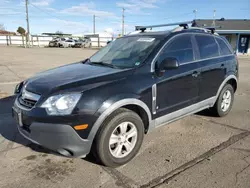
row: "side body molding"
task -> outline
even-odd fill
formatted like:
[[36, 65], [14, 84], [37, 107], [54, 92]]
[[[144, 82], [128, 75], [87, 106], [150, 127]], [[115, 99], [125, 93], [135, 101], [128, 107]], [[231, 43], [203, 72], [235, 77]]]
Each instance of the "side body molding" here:
[[[118, 109], [123, 106], [128, 105], [136, 105], [143, 108], [147, 114], [149, 123], [149, 129], [152, 128], [152, 116], [150, 111], [147, 105], [142, 101], [138, 99], [132, 98], [126, 98], [121, 100], [120, 100], [116, 102], [111, 105], [107, 104], [105, 104], [105, 101], [103, 105], [107, 105], [108, 106], [106, 110], [102, 113], [101, 114], [97, 120], [94, 124], [88, 137], [88, 140], [93, 140], [99, 128], [102, 124], [105, 119], [113, 112], [117, 109]], [[100, 110], [102, 108], [101, 106]]]
[[[160, 126], [166, 123], [166, 124], [174, 121], [191, 114], [197, 112], [206, 108], [212, 107], [216, 101], [221, 91], [226, 83], [227, 82], [231, 79], [234, 79], [237, 83], [237, 77], [234, 75], [228, 75], [221, 84], [217, 92], [216, 96], [211, 96], [211, 98], [205, 100], [195, 104], [187, 107], [184, 109], [176, 111], [153, 120], [152, 117], [150, 110], [146, 104], [142, 101], [138, 99], [134, 98], [127, 98], [119, 100], [115, 103], [111, 104], [104, 102], [101, 108], [96, 112], [101, 114], [98, 118], [94, 124], [88, 137], [88, 140], [93, 141], [98, 130], [102, 124], [105, 119], [113, 112], [123, 106], [128, 105], [136, 105], [144, 109], [147, 114], [148, 118], [149, 126], [149, 132], [155, 128]], [[102, 110], [105, 109], [104, 111]]]

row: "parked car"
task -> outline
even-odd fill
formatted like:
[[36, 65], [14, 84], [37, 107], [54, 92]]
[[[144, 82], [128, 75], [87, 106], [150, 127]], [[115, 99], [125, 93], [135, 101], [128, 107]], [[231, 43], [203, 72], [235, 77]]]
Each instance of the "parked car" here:
[[86, 37], [85, 37], [82, 42], [82, 47], [87, 48], [87, 47], [90, 48], [92, 47], [92, 43], [90, 38]]
[[74, 46], [71, 47], [80, 48], [91, 47], [91, 42], [90, 38], [85, 38], [83, 39], [75, 40], [75, 42]]
[[62, 45], [63, 45], [64, 48], [74, 47], [75, 43], [75, 40], [73, 39], [67, 39], [69, 40], [65, 40]]
[[83, 43], [82, 40], [78, 39], [80, 40], [75, 40], [75, 42], [74, 46], [71, 46], [77, 48], [81, 48]]
[[49, 47], [59, 47], [59, 44], [57, 39], [53, 39], [53, 40], [49, 42]]
[[68, 39], [66, 38], [59, 38], [58, 41], [58, 47], [63, 47], [64, 46], [64, 42]]
[[187, 28], [185, 26], [182, 30], [176, 31], [152, 32], [146, 33], [143, 29], [140, 33], [119, 38], [100, 50], [91, 57], [80, 62], [67, 65], [41, 73], [17, 85], [15, 92], [17, 94], [13, 108], [13, 115], [17, 122], [20, 133], [26, 138], [31, 141], [69, 157], [84, 157], [92, 151], [104, 165], [114, 167], [125, 164], [137, 154], [142, 144], [144, 135], [152, 130], [177, 120], [188, 115], [210, 108], [217, 116], [224, 116], [228, 114], [232, 107], [237, 86], [238, 74], [238, 65], [237, 58], [228, 42], [224, 38], [209, 32], [209, 30]]

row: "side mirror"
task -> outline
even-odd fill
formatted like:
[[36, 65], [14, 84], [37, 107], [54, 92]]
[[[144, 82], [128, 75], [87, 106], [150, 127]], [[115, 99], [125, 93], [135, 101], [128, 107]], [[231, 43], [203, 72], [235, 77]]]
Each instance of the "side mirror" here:
[[173, 57], [168, 57], [164, 59], [160, 62], [156, 64], [156, 68], [157, 74], [161, 76], [166, 70], [175, 69], [179, 67], [179, 63], [177, 59]]

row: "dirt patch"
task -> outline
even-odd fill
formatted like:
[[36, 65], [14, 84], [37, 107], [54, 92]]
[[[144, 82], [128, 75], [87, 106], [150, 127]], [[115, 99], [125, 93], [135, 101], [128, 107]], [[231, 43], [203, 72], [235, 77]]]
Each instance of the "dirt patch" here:
[[38, 157], [35, 155], [31, 155], [29, 156], [28, 156], [24, 159], [29, 160], [34, 160]]
[[58, 162], [53, 161], [50, 159], [46, 159], [45, 161], [31, 169], [30, 172], [31, 173], [34, 175], [34, 178], [39, 178], [52, 181], [52, 182], [56, 182], [61, 181], [67, 177], [77, 169], [73, 168], [70, 164], [63, 163], [62, 161], [60, 162], [56, 161]]

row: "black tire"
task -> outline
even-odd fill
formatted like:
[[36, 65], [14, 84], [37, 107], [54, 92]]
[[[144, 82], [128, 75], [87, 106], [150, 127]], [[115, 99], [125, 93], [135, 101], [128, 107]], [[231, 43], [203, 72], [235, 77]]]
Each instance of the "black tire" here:
[[[232, 107], [234, 100], [234, 90], [232, 86], [233, 85], [227, 84], [226, 84], [221, 91], [219, 97], [218, 97], [216, 102], [212, 109], [212, 110], [215, 114], [216, 115], [220, 117], [222, 117], [228, 114], [232, 108]], [[229, 108], [228, 106], [227, 110], [222, 110], [222, 109], [223, 95], [228, 91], [229, 91], [231, 95], [231, 98]]]
[[[110, 167], [115, 167], [120, 166], [127, 163], [129, 161], [137, 154], [140, 148], [143, 141], [144, 135], [144, 126], [142, 121], [138, 114], [130, 110], [124, 109], [122, 108], [117, 110], [108, 117], [104, 122], [98, 132], [96, 136], [95, 140], [93, 144], [94, 149], [91, 151], [94, 151], [97, 158], [103, 165]], [[127, 122], [127, 121], [132, 123], [135, 125], [137, 132], [137, 140], [136, 140], [134, 148], [132, 149], [130, 153], [122, 158], [117, 158], [113, 156], [110, 150], [109, 141], [111, 135], [118, 125], [122, 123], [123, 122]]]

